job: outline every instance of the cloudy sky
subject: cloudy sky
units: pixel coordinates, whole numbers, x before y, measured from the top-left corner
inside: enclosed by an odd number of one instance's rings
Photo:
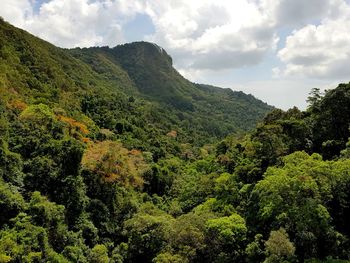
[[[285,109],[295,105],[303,109],[307,106],[305,100],[311,88],[316,87],[323,89],[333,88],[340,82],[350,82],[350,0],[0,0],[0,15],[11,23],[61,47],[113,46],[127,42],[142,40],[154,42],[166,49],[173,58],[175,68],[191,81],[225,87],[250,93],[272,105]]]

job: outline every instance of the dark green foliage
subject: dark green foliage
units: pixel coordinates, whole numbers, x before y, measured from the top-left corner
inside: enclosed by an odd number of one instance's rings
[[[295,249],[294,244],[290,242],[288,235],[285,230],[282,228],[277,231],[271,231],[269,238],[265,243],[267,256],[268,256],[264,262],[269,263],[270,263],[277,262],[275,263],[284,262],[295,262],[294,253],[295,253]]]
[[[0,180],[0,208],[2,212],[1,211],[0,220],[0,225],[5,225],[3,224],[8,223],[11,218],[13,218],[21,211],[25,208],[25,202],[22,196],[15,187],[11,187],[10,185],[6,183],[2,180]]]
[[[338,155],[345,145],[350,135],[349,129],[350,117],[350,84],[341,84],[335,89],[326,91],[322,98],[318,93],[314,94],[310,105],[308,111],[311,116],[311,124],[313,135],[313,151],[322,152],[325,158],[330,159]]]

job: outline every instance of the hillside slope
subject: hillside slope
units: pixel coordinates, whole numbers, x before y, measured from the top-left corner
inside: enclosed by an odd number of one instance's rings
[[[264,116],[272,108],[265,103],[241,92],[234,92],[229,89],[224,89],[215,87],[207,88],[203,85],[199,85],[192,83],[181,76],[172,66],[172,60],[165,50],[155,44],[144,42],[137,42],[129,44],[121,45],[114,48],[103,47],[101,48],[77,49],[70,50],[71,54],[92,66],[96,72],[105,71],[105,66],[98,67],[97,65],[107,64],[116,65],[124,69],[135,84],[142,98],[146,100],[158,103],[164,108],[178,116],[180,121],[189,120],[191,124],[195,125],[203,132],[208,133],[212,136],[222,136],[235,131],[243,131],[248,130],[255,126],[256,122]]]
[[[108,128],[122,136],[122,131],[114,126],[135,126],[140,129],[145,127],[147,123],[164,134],[175,129],[183,142],[188,141],[189,134],[200,144],[206,142],[209,137],[220,138],[232,132],[250,130],[272,107],[256,99],[248,101],[243,98],[229,95],[234,93],[230,91],[224,92],[219,88],[215,88],[210,92],[184,79],[172,66],[172,61],[169,55],[162,49],[152,43],[140,42],[118,46],[112,49],[104,47],[100,48],[80,49],[67,50],[58,48],[22,30],[16,28],[1,20],[0,25],[0,51],[1,59],[0,88],[4,97],[19,99],[28,104],[43,103],[55,107],[64,109],[69,116],[81,119],[81,112],[94,120],[100,128]],[[135,115],[143,121],[137,124],[131,117],[133,113],[129,110],[132,103]],[[95,110],[101,104],[105,105],[104,113]],[[106,112],[111,113],[106,116]]]

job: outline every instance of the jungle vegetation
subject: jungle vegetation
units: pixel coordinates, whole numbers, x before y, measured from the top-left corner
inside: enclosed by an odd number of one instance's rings
[[[104,47],[60,49],[0,19],[0,262],[152,262],[156,263],[179,262],[350,262],[350,131],[350,84],[342,84],[323,93],[316,89],[310,94],[307,111],[295,108],[285,111],[271,107],[250,95],[206,85],[192,83],[182,77],[172,66],[172,59],[161,47],[141,41],[112,48]]]

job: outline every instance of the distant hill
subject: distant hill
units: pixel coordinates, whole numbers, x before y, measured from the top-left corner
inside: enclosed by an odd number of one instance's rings
[[[44,103],[53,108],[63,109],[67,115],[80,119],[86,116],[92,119],[99,128],[106,128],[116,133],[120,138],[135,137],[135,130],[141,130],[136,134],[145,133],[137,138],[145,141],[153,129],[163,135],[172,130],[177,131],[178,139],[183,142],[193,142],[201,144],[221,138],[231,133],[250,130],[273,108],[250,95],[226,89],[192,83],[181,76],[172,66],[172,60],[165,50],[155,44],[144,42],[138,42],[122,45],[112,48],[104,47],[61,49],[1,20],[0,25],[0,51],[1,56],[0,91],[10,100],[16,98],[27,104]]]
[[[170,111],[181,112],[182,119],[189,119],[200,126],[203,131],[207,131],[211,135],[218,136],[240,130],[242,131],[250,129],[255,126],[256,122],[264,116],[272,107],[250,95],[247,95],[241,92],[234,92],[229,89],[225,89],[203,85],[194,84],[182,77],[172,66],[172,58],[167,54],[165,50],[153,43],[141,42],[130,43],[112,48],[104,47],[100,48],[76,49],[70,50],[71,54],[76,57],[91,65],[96,72],[100,72],[106,69],[106,65],[116,65],[126,71],[134,83],[142,97],[146,100],[159,103]]]

